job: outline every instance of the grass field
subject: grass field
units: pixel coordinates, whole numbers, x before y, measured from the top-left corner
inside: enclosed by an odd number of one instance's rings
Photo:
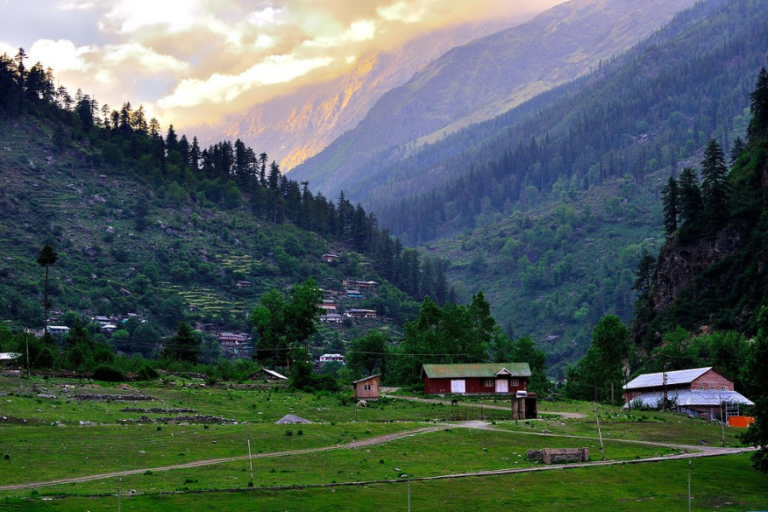
[[[135,420],[142,416],[154,417],[143,413],[123,412],[123,408],[187,408],[195,410],[195,414],[215,416],[241,422],[270,424],[287,414],[295,414],[314,422],[385,421],[416,421],[461,419],[465,420],[480,419],[480,411],[459,410],[438,404],[425,404],[399,399],[388,399],[372,403],[366,408],[357,408],[348,402],[352,392],[334,395],[294,393],[281,388],[261,389],[232,388],[231,386],[200,387],[202,380],[174,379],[167,385],[155,383],[134,383],[128,391],[113,384],[97,383],[95,388],[86,381],[71,382],[60,379],[52,380],[0,378],[0,401],[2,415],[27,420],[31,423],[51,423],[56,421],[76,425],[81,421],[89,421],[101,424],[114,424],[124,420]],[[78,400],[75,396],[84,394],[127,395],[150,395],[156,400],[135,402]],[[489,419],[505,419],[510,416],[508,412],[486,410],[483,415]],[[63,394],[63,386],[69,384],[77,387]],[[55,398],[41,398],[37,395],[55,396]],[[32,390],[36,383],[38,391]]]
[[[474,478],[411,482],[411,510],[439,510],[461,512],[471,510],[503,510],[512,508],[537,511],[563,511],[582,510],[611,512],[619,511],[667,512],[673,510],[687,510],[688,461],[669,461],[646,465],[632,465],[563,470]],[[235,492],[189,493],[122,496],[122,510],[131,511],[182,510],[190,512],[215,510],[238,511],[287,511],[407,510],[407,483],[401,480],[396,484],[370,484],[353,487],[328,487],[274,491],[257,489]],[[692,511],[733,511],[758,510],[767,506],[766,476],[753,472],[745,455],[696,460],[692,466]],[[70,497],[50,500],[13,498],[0,501],[0,509],[11,511],[115,511],[117,502],[115,496],[104,497]]]
[[[527,436],[514,433],[462,428],[413,435],[383,444],[315,453],[255,459],[254,468],[254,482],[256,486],[297,486],[342,482],[369,481],[397,478],[404,472],[416,477],[428,477],[450,474],[538,466],[526,460],[526,450],[544,448],[589,447],[593,460],[600,460],[598,442],[557,437]],[[166,492],[185,487],[191,490],[222,489],[245,486],[248,482],[248,461],[242,460],[209,466],[151,473],[124,477],[125,485],[140,492]],[[628,460],[681,453],[678,449],[616,442],[609,442],[609,455],[612,460]],[[43,495],[82,494],[108,494],[112,491],[114,479],[53,486],[38,489]],[[122,464],[134,467],[153,467],[133,450]],[[175,453],[170,453],[159,464],[179,463]],[[318,443],[296,443],[286,449],[298,449],[302,446],[315,447]],[[228,451],[214,451],[209,458],[231,456]],[[358,437],[345,430],[340,437]],[[275,452],[292,443],[281,443]],[[301,437],[314,436],[315,432],[308,432]],[[240,450],[231,453],[235,456],[243,454]],[[92,471],[99,466],[88,464]],[[5,494],[19,494],[18,490]]]
[[[0,486],[44,482],[124,471],[138,471],[122,476],[123,510],[366,510],[376,507],[386,510],[405,508],[405,488],[400,477],[407,472],[412,478],[413,510],[473,510],[481,507],[496,510],[515,504],[530,510],[563,510],[579,505],[588,510],[685,510],[686,463],[674,460],[630,465],[634,460],[697,451],[700,440],[719,447],[721,430],[717,425],[673,414],[651,413],[627,415],[615,408],[600,408],[606,457],[620,465],[579,469],[559,465],[555,471],[430,481],[417,479],[482,471],[542,468],[524,458],[528,449],[588,446],[593,462],[601,459],[592,404],[556,402],[550,412],[579,412],[587,416],[575,419],[548,418],[531,421],[502,421],[509,413],[500,410],[483,424],[451,425],[452,420],[479,420],[480,408],[454,407],[396,399],[357,409],[341,395],[295,393],[284,389],[242,389],[233,384],[203,387],[183,379],[138,385],[126,390],[111,384],[56,380],[0,378]],[[745,455],[694,459],[694,480],[699,485],[693,510],[758,510],[767,495],[765,476],[754,473]],[[0,510],[114,510],[117,475],[105,478],[0,492]],[[225,417],[238,423],[227,424],[166,421],[150,424],[120,423],[140,417],[175,417],[175,408],[194,409],[195,414]],[[150,394],[155,400],[131,402],[78,400],[76,394]],[[316,422],[308,425],[274,425],[275,420],[291,412]],[[248,487],[247,431],[254,456],[254,488]],[[726,429],[726,444],[737,447],[736,429]],[[165,414],[122,411],[126,408],[165,409]],[[166,467],[209,460],[204,466],[162,470]],[[665,444],[661,446],[626,441],[649,441]],[[67,393],[61,391],[65,384],[76,386]],[[355,482],[366,483],[355,487],[340,486]],[[96,424],[80,426],[79,421],[90,421]],[[494,412],[485,407],[484,416]]]

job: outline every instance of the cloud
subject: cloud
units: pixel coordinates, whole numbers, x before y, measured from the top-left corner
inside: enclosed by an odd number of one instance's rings
[[[296,78],[304,75],[317,68],[331,64],[331,58],[299,59],[291,55],[269,56],[262,62],[237,75],[227,75],[215,74],[205,80],[195,79],[189,79],[181,81],[171,94],[158,100],[157,105],[163,109],[186,108],[208,103],[219,104],[236,100],[242,93],[260,85],[269,85],[288,82]]]
[[[105,15],[103,27],[108,30],[114,30],[123,34],[131,34],[150,27],[175,32],[186,30],[196,25],[202,12],[200,0],[118,0],[113,3],[112,9]]]
[[[303,46],[310,48],[327,48],[336,47],[345,44],[372,40],[375,34],[376,28],[374,21],[370,20],[362,20],[352,23],[348,29],[342,33],[334,36],[319,36],[313,39],[304,42]]]
[[[87,56],[95,52],[95,47],[87,46],[77,47],[72,41],[66,40],[59,40],[55,41],[48,39],[40,39],[34,43],[27,53],[33,62],[40,61],[43,65],[52,67],[57,71],[79,71],[86,72],[93,68],[93,64],[87,61]]]
[[[58,2],[56,8],[61,11],[84,11],[91,10],[99,6],[101,2],[90,0],[92,1],[78,0],[67,0]]]
[[[283,19],[286,14],[286,10],[282,8],[276,9],[270,6],[260,11],[254,11],[249,14],[247,18],[248,22],[249,22],[257,27],[263,27],[266,25],[279,25],[284,23]]]
[[[2,42],[0,42],[0,55],[5,54],[6,54],[11,57],[12,57],[18,52],[18,48],[6,43]]]
[[[217,118],[291,92],[304,85],[331,79],[351,70],[359,57],[395,48],[414,38],[441,27],[487,19],[501,20],[520,13],[542,10],[565,0],[471,0],[115,0],[47,0],[55,9],[42,10],[35,1],[0,2],[0,51],[15,55],[20,45],[26,47],[31,59],[52,67],[58,80],[69,89],[79,89],[115,106],[128,100],[162,116],[163,124],[213,122]]]
[[[136,43],[131,43],[122,45],[111,45],[106,47],[103,53],[103,62],[110,65],[123,65],[127,63],[134,63],[132,67],[142,74],[148,74],[169,72],[172,73],[182,73],[190,70],[190,65],[171,56],[160,54],[151,49]]]
[[[426,11],[422,8],[415,9],[404,1],[399,1],[390,5],[378,7],[376,11],[380,17],[388,21],[400,21],[406,23],[415,23],[421,21]]]

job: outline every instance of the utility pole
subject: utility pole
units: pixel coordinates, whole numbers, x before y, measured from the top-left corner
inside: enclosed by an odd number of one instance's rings
[[[666,356],[662,355],[662,365],[663,387],[663,403],[662,412],[666,412],[668,407],[668,397],[667,382],[667,378],[665,361],[665,357]]]
[[[27,373],[27,377],[30,378],[30,369],[29,348],[29,336],[25,334],[26,352]],[[45,333],[44,331],[44,335],[45,337]]]
[[[247,429],[247,436],[248,454],[249,458],[250,474],[250,478],[249,487],[253,487],[254,486],[253,479],[253,472],[252,457],[251,450],[250,437],[249,426]]]
[[[688,470],[688,511],[691,512],[691,462],[689,459]]]
[[[595,401],[593,404],[594,408],[594,412],[596,417],[596,422],[598,430],[599,435],[600,447],[602,455],[602,460],[605,461],[606,459],[604,449],[603,442],[600,425],[599,422],[598,412],[599,406],[598,406]]]
[[[122,480],[122,478],[118,478],[117,491],[117,508],[118,512],[122,511],[121,510],[121,503],[120,498],[121,500],[120,491],[120,484]]]
[[[411,510],[410,489],[410,474],[408,474],[407,477],[407,508],[408,512],[412,511]]]
[[[720,402],[721,406],[721,432],[722,446],[725,447],[724,425],[727,420],[725,416],[725,402],[721,400]]]

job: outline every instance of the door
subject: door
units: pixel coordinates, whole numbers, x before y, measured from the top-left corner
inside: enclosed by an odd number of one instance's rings
[[[497,379],[495,383],[495,389],[496,393],[508,393],[509,391],[509,381],[506,379]]]
[[[466,392],[465,389],[465,381],[463,380],[451,380],[451,393],[459,394],[463,394]]]

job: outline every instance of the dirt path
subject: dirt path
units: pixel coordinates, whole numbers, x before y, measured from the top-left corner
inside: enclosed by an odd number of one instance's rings
[[[670,447],[698,451],[693,453],[629,460],[616,460],[525,468],[513,468],[415,478],[411,481],[424,481],[488,476],[602,466],[608,466],[622,464],[634,464],[729,455],[752,451],[756,448],[729,448],[681,445],[633,440],[615,440],[610,441]],[[353,442],[347,444],[308,449],[277,452],[253,455],[255,459],[317,453],[335,450],[352,449],[380,444],[408,437],[435,432],[451,428],[467,428],[496,431],[511,435],[520,434],[547,437],[565,437],[594,440],[594,438],[579,436],[560,436],[552,434],[513,431],[497,428],[483,421],[472,421],[460,423],[451,423],[391,434]],[[144,473],[149,470],[155,472],[200,467],[248,459],[248,455],[227,458],[211,459],[175,465],[112,472],[73,478],[31,483],[0,486],[0,491],[20,490],[64,484],[85,482]],[[283,486],[262,488],[266,490],[347,486],[357,486],[381,483],[396,483],[404,480],[376,480],[371,481]],[[243,489],[217,489],[209,492],[227,492]]]
[[[400,399],[425,403],[441,404],[451,406],[452,402],[449,400],[435,399],[431,399],[409,396],[392,395],[384,394],[387,390],[398,389],[396,388],[382,388],[382,396],[393,399]],[[510,407],[504,406],[492,405],[458,401],[457,406],[477,408],[482,407],[488,409],[510,411]],[[578,419],[587,417],[584,414],[572,412],[553,412],[547,411],[541,413],[543,414],[560,416],[561,418],[572,419]]]
[[[546,437],[566,438],[582,440],[597,441],[599,437],[580,436],[576,435],[552,433],[533,432],[529,432],[521,430],[512,430],[495,427],[487,422],[483,421],[469,421],[465,422],[447,424],[446,427],[455,428],[468,428],[498,432],[514,435],[520,435]],[[694,445],[676,444],[664,442],[625,439],[605,438],[604,443],[625,443],[681,449],[690,452],[705,452],[720,455],[730,453],[728,450],[750,450],[750,448],[739,448],[717,447],[702,445]]]
[[[249,459],[246,455],[234,457],[204,460],[175,465],[127,470],[42,482],[38,482],[0,486],[0,491],[27,489],[73,483],[79,483],[110,478],[120,477],[144,473],[148,471],[157,472],[200,467]],[[380,436],[341,445],[335,445],[317,448],[267,453],[253,455],[254,459],[288,456],[316,453],[335,450],[352,449],[381,444],[407,437],[434,432],[455,427],[452,425],[440,425],[442,426],[429,427]]]

